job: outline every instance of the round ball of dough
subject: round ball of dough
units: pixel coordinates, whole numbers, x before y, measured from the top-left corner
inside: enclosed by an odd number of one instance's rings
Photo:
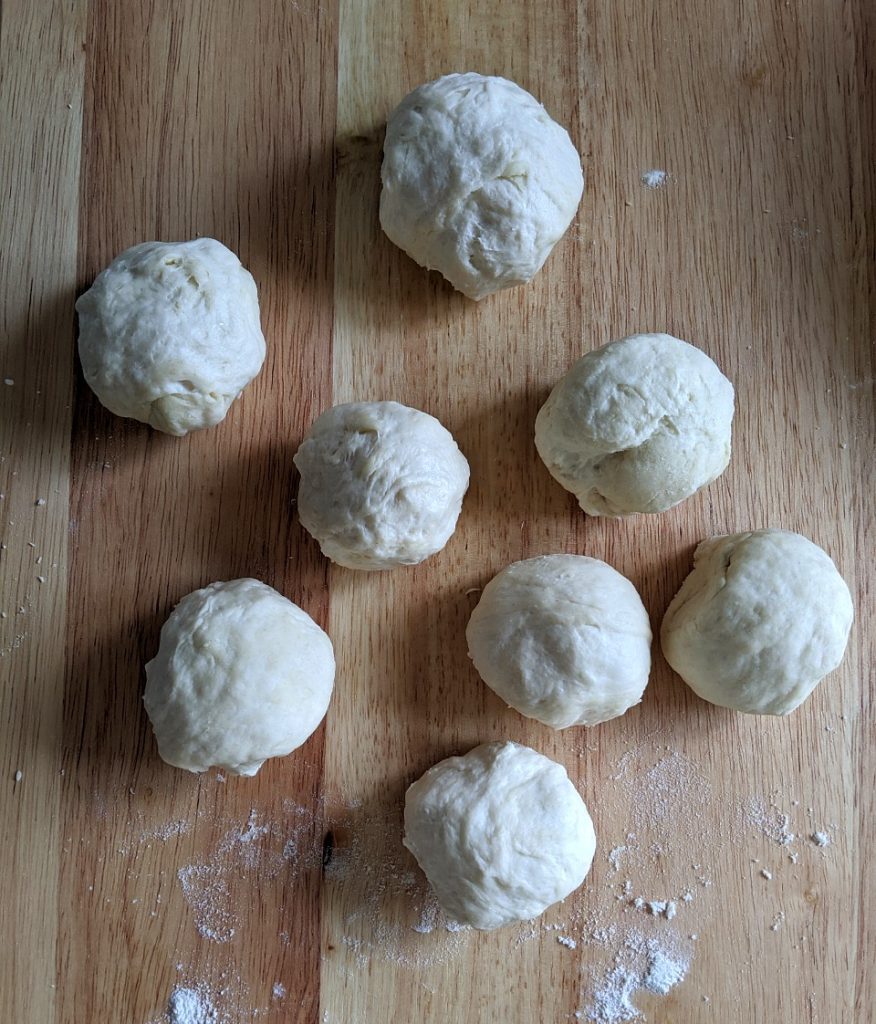
[[[668,608],[661,629],[661,646],[669,664],[699,696],[718,705],[753,714],[786,715],[800,705],[824,676],[838,666],[843,657],[853,619],[853,606],[849,590],[827,553],[800,534],[770,529],[711,538],[700,543],[694,555],[694,567]]]
[[[146,665],[145,706],[153,726],[161,757],[170,764],[197,773],[216,765],[239,775],[255,775],[266,759],[287,754],[305,742],[325,716],[333,688],[335,665],[331,640],[309,615],[270,587],[252,578],[212,584],[183,598],[163,626],[157,656]]]
[[[379,220],[387,236],[421,266],[437,270],[457,289],[474,300],[528,281],[537,273],[575,215],[584,188],[580,158],[567,133],[528,92],[504,78],[468,73],[449,75],[419,87],[403,99],[388,120],[384,150]]]
[[[79,354],[86,381],[104,406],[117,415],[133,418],[166,433],[179,436],[220,423],[238,394],[258,373],[265,358],[265,342],[260,325],[256,284],[234,253],[212,238],[176,243],[148,242],[128,249],[115,259],[75,303],[79,318]]]
[[[577,498],[582,509],[590,515],[618,516],[633,513],[657,513],[672,507],[718,477],[729,463],[734,399],[733,386],[706,354],[686,342],[665,334],[641,334],[614,342],[583,356],[557,384],[536,418],[535,443],[541,457],[553,477]]]
[[[455,528],[469,480],[469,466],[450,433],[434,417],[396,402],[351,403],[333,407],[318,417],[294,458],[301,477],[297,504],[301,523],[318,542],[325,556],[350,569],[379,570],[419,563],[444,547]]]
[[[536,917],[550,905],[565,898],[584,881],[595,852],[595,832],[585,804],[561,765],[525,746],[510,742],[496,742],[480,745],[464,756],[448,758],[430,769],[406,791],[404,845],[415,855],[445,912],[457,921],[485,931]]]
[[[556,729],[577,725],[593,725],[618,716],[640,701],[649,677],[651,632],[647,613],[634,586],[612,567],[595,558],[560,553],[512,563],[487,584],[465,630],[471,658],[482,679],[509,705],[524,714]]]

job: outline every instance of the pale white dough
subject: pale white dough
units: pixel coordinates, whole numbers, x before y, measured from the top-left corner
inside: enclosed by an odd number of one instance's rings
[[[560,380],[537,415],[534,442],[543,461],[557,481],[576,496],[582,509],[590,515],[618,516],[634,513],[656,513],[670,508],[714,480],[726,469],[730,456],[735,390],[708,355],[686,342],[666,334],[640,334],[614,342],[583,356]]]
[[[565,898],[583,882],[592,862],[596,842],[593,826],[584,802],[561,765],[527,747],[511,742],[492,742],[477,747],[462,757],[450,757],[431,768],[407,790],[404,815],[405,827],[404,845],[413,853],[432,886],[443,911],[457,921],[485,931],[538,916],[550,905]]]
[[[380,221],[387,236],[421,266],[438,270],[456,288],[474,300],[532,279],[574,217],[584,188],[580,158],[565,129],[555,123],[535,97],[507,79],[470,73],[449,75],[419,87],[403,99],[388,120],[382,170]]]
[[[651,633],[648,615],[634,586],[612,567],[597,559],[569,554],[554,554],[512,563],[489,582],[471,616],[466,632],[470,655],[482,679],[513,708],[556,729],[577,725],[593,725],[621,715],[640,701],[649,677]]]
[[[170,764],[197,773],[216,765],[241,775],[253,776],[267,758],[288,754],[307,739],[323,719],[332,694],[335,666],[332,644],[325,632],[300,608],[267,585],[251,578],[215,583],[188,595],[179,603],[162,628],[158,655],[146,665],[145,706],[153,726],[161,757]]]
[[[265,358],[265,342],[260,326],[257,290],[252,277],[231,250],[212,238],[201,238],[186,242],[140,244],[123,252],[99,276],[75,304],[79,317],[79,353],[85,379],[105,407],[117,415],[136,419],[168,434],[181,435],[219,423],[243,388],[257,375]]]
[[[668,608],[661,629],[661,646],[668,662],[697,694],[715,704],[754,714],[785,715],[795,709],[843,658],[854,614],[850,591],[826,552],[806,538],[793,532],[770,529],[705,539],[695,550],[694,567]]]
[[[343,404],[330,409],[318,417],[294,458],[301,477],[297,504],[301,523],[319,543],[324,554],[336,563],[352,569],[379,570],[419,563],[445,546],[455,527],[469,480],[469,465],[450,433],[433,416],[393,401]]]

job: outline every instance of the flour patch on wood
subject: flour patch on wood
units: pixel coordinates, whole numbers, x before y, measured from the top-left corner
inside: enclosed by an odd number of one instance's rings
[[[690,967],[692,953],[675,937],[656,939],[634,930],[629,932],[608,969],[595,974],[588,999],[583,1009],[576,1012],[576,1019],[600,1024],[617,1024],[645,1018],[634,1001],[638,993],[645,992],[665,996],[684,979]]]
[[[313,838],[315,819],[313,814],[303,807],[287,802],[284,806],[284,816],[292,820],[286,825],[265,818],[253,807],[245,823],[230,827],[204,859],[178,868],[177,876],[182,892],[193,912],[195,927],[202,937],[216,943],[229,943],[238,932],[244,919],[241,912],[245,893],[256,891],[260,885],[277,877],[281,871],[287,871],[291,881],[301,872],[319,867],[320,855]]]
[[[613,875],[624,869],[623,882],[575,897],[576,908],[568,916],[566,933],[575,939],[578,949],[586,948],[576,1019],[593,1024],[613,1024],[648,1019],[638,1003],[641,995],[665,996],[684,981],[694,957],[698,933],[690,928],[694,914],[697,921],[711,910],[712,870],[715,855],[737,839],[741,830],[732,819],[704,827],[702,809],[718,797],[706,772],[688,756],[667,746],[646,743],[621,755],[609,773],[623,793],[630,812],[626,829],[616,838],[606,834],[602,837],[609,849],[608,866]],[[641,890],[659,876],[663,892]]]
[[[192,829],[192,822],[180,819],[168,822],[145,829],[140,833],[140,843],[147,842],[154,840],[165,843],[174,838],[190,833]]]
[[[339,904],[351,908],[343,918],[341,941],[348,952],[351,969],[366,969],[373,961],[386,962],[405,969],[418,970],[447,962],[460,954],[471,934],[471,930],[446,917],[413,859],[401,845],[402,827],[400,807],[397,816],[365,812],[359,807],[349,807],[337,816],[332,827],[333,842],[331,859],[325,868],[325,885],[343,891]]]
[[[168,1005],[168,1016],[169,1024],[217,1024],[217,1012],[208,995],[202,987],[198,988],[178,987],[172,992]]]
[[[796,833],[790,829],[790,815],[779,809],[774,802],[767,804],[763,797],[753,796],[743,805],[743,812],[747,823],[771,841],[781,846],[788,847],[797,839]]]
[[[640,180],[643,186],[650,190],[656,190],[665,187],[670,180],[670,176],[667,171],[660,169],[651,169],[643,172],[640,176]]]

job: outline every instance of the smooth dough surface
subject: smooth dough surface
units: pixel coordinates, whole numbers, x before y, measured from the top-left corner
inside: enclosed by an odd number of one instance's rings
[[[235,254],[215,239],[204,238],[176,243],[148,242],[123,251],[100,275],[76,303],[79,320],[79,353],[85,379],[105,407],[117,415],[132,418],[176,436],[220,423],[237,395],[259,373],[267,351],[261,329],[256,284]]]
[[[471,658],[482,679],[509,705],[525,715],[557,729],[578,725],[593,725],[621,715],[640,701],[649,677],[651,633],[648,615],[633,584],[603,561],[583,556],[559,554],[521,560],[505,568],[487,584],[465,630]]]
[[[754,714],[786,715],[806,698],[822,678],[838,666],[843,657],[853,619],[853,606],[849,589],[826,552],[806,538],[796,533],[770,529],[716,537],[703,541],[696,549],[693,569],[668,608],[661,629],[661,645],[668,663],[700,697],[719,705]]]
[[[380,220],[386,235],[421,266],[438,270],[457,289],[474,300],[530,280],[539,270],[576,213],[584,187],[580,158],[565,129],[552,120],[538,100],[510,80],[467,73],[446,76],[417,88],[402,100],[388,120],[382,169]]]
[[[170,764],[197,773],[216,765],[241,775],[254,775],[267,758],[288,754],[307,739],[323,719],[332,694],[335,666],[332,644],[325,632],[299,607],[267,585],[251,578],[215,583],[188,595],[179,603],[162,628],[158,655],[146,665],[147,683],[143,700],[156,736],[161,757]]]
[[[480,745],[462,757],[451,757],[435,765],[406,791],[404,845],[415,855],[445,912],[456,921],[485,931],[536,917],[550,905],[565,898],[584,881],[595,852],[595,835],[588,811],[563,766],[529,748],[512,742],[496,742]]]
[[[548,470],[563,487],[575,494],[583,511],[591,515],[619,516],[634,513],[657,513],[672,507],[717,478],[729,464],[734,400],[733,386],[704,351],[667,334],[639,334],[614,342],[583,356],[557,384],[536,418],[535,445]]]
[[[419,563],[444,547],[455,528],[469,480],[469,465],[450,433],[433,416],[395,402],[348,403],[331,408],[318,417],[294,458],[301,477],[297,504],[301,523],[319,543],[324,554],[336,563],[352,569],[379,570]]]

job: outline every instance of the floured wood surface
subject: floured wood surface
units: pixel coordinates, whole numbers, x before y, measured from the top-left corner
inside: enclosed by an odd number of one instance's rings
[[[0,395],[0,645],[6,952],[0,972],[0,1017],[10,1021],[192,1024],[269,1020],[351,1024],[393,1021],[621,1022],[636,1009],[650,1022],[858,1022],[871,1019],[873,934],[871,676],[873,462],[872,265],[872,92],[865,79],[866,5],[755,4],[706,10],[699,3],[377,3],[372,0],[127,5],[79,0],[61,6],[4,2],[0,22],[3,342]],[[699,702],[656,656],[643,705],[598,728],[555,733],[504,708],[471,669],[462,634],[480,587],[511,559],[567,550],[606,559],[639,587],[656,628],[703,535],[769,525],[800,530],[828,549],[855,592],[858,619],[845,663],[797,713],[782,721],[737,715]],[[580,147],[588,183],[578,219],[532,285],[473,304],[412,263],[380,234],[377,218],[381,132],[387,113],[409,88],[453,69],[505,74],[537,95]],[[213,235],[238,252],[259,283],[269,354],[264,370],[220,427],[179,440],[110,416],[86,389],[75,363],[74,297],[117,252],[138,241]],[[301,604],[330,631],[339,673],[327,724],[303,748],[248,780],[177,772],[160,762],[141,704],[142,672],[171,606],[195,586],[245,575],[261,578]],[[705,348],[738,387],[733,459],[725,476],[701,494],[657,518],[586,519],[540,465],[531,440],[535,413],[560,374],[582,352],[637,330],[666,330]],[[600,847],[584,888],[536,922],[485,935],[456,930],[441,915],[400,839],[404,787],[439,758],[497,737],[526,742],[566,765],[593,813]],[[329,567],[295,519],[292,455],[313,417],[336,401],[392,398],[437,414],[471,460],[472,484],[456,534],[441,555],[416,568],[367,576]]]

